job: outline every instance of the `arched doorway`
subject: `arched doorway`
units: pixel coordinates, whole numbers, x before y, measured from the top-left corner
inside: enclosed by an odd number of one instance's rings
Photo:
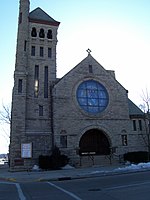
[[[79,147],[80,151],[79,150],[80,155],[94,154],[95,155],[109,155],[110,153],[110,145],[109,141],[107,137],[102,130],[95,129],[91,129],[84,133],[84,134],[81,138],[79,143]]]

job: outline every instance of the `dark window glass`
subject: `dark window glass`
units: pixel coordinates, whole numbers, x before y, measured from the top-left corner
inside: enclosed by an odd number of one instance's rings
[[[27,41],[25,39],[24,44],[24,51],[26,51],[27,45]]]
[[[142,131],[142,120],[139,120],[139,130]]]
[[[128,135],[121,135],[122,139],[122,144],[123,146],[127,146],[128,145],[127,136]]]
[[[137,129],[136,124],[136,120],[133,120],[133,130],[136,131]]]
[[[40,57],[43,57],[44,55],[44,48],[42,47],[40,47]]]
[[[89,65],[89,73],[93,73],[93,70],[92,65]]]
[[[60,138],[60,144],[62,148],[67,148],[67,136],[65,135],[61,135]]]
[[[35,46],[32,46],[31,49],[31,56],[35,56]]]
[[[52,30],[48,30],[47,37],[48,39],[52,39]]]
[[[33,37],[37,37],[37,34],[36,29],[37,28],[33,27],[31,33],[32,38]]]
[[[39,116],[43,116],[43,106],[39,105]]]
[[[45,66],[44,73],[44,98],[48,98],[48,66]]]
[[[39,36],[41,38],[45,38],[45,36],[44,29],[40,29]]]
[[[35,79],[34,84],[34,93],[35,97],[38,97],[39,89],[39,66],[37,65],[35,65],[35,72],[34,81]]]
[[[48,48],[48,58],[51,58],[52,56],[52,49],[50,48]]]
[[[18,82],[18,93],[22,93],[22,79],[19,79]]]
[[[22,11],[19,15],[19,24],[23,23],[22,22]]]

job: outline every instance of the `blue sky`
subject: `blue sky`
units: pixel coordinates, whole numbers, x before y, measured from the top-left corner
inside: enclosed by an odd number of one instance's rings
[[[31,0],[30,5],[30,9],[31,11],[37,7],[40,7],[56,20],[61,22],[58,32],[57,61],[57,72],[59,78],[70,70],[87,56],[86,49],[90,48],[92,51],[92,56],[106,69],[110,70],[115,70],[116,78],[129,92],[129,98],[138,105],[142,103],[142,90],[148,88],[150,92],[150,81],[149,76],[150,60],[149,56],[150,48],[150,0]],[[1,62],[0,73],[0,108],[2,103],[7,104],[11,103],[11,96],[13,84],[13,75],[15,64],[15,57],[19,4],[19,0],[6,0],[1,2],[0,13],[1,22],[0,23],[1,29],[0,33],[1,37],[0,48],[0,58]],[[0,136],[0,144],[1,148],[0,151],[6,151],[8,144],[4,136]],[[0,125],[0,134],[2,131],[2,125]]]

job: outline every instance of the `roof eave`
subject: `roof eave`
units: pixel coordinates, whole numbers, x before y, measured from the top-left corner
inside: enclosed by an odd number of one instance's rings
[[[130,119],[136,119],[134,118],[138,119],[140,118],[144,119],[145,118],[144,115],[140,114],[130,114]]]
[[[50,25],[55,26],[59,26],[60,22],[55,21],[55,22],[48,21],[36,19],[29,18],[29,22],[41,24]]]

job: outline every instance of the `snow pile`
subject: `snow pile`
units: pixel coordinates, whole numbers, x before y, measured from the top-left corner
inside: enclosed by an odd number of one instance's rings
[[[136,164],[132,164],[128,166],[120,168],[114,169],[114,171],[117,171],[115,172],[120,171],[134,171],[135,169],[135,171],[143,169],[148,169],[149,168],[150,170],[150,162],[146,163],[142,163]]]
[[[108,171],[101,170],[97,170],[99,171],[94,171],[89,174],[94,174],[92,175],[96,174],[101,173],[106,173]]]
[[[74,169],[75,168],[70,165],[68,164],[61,168],[62,169],[66,170],[70,169]]]
[[[38,165],[34,165],[32,169],[32,171],[39,171],[40,170]]]

